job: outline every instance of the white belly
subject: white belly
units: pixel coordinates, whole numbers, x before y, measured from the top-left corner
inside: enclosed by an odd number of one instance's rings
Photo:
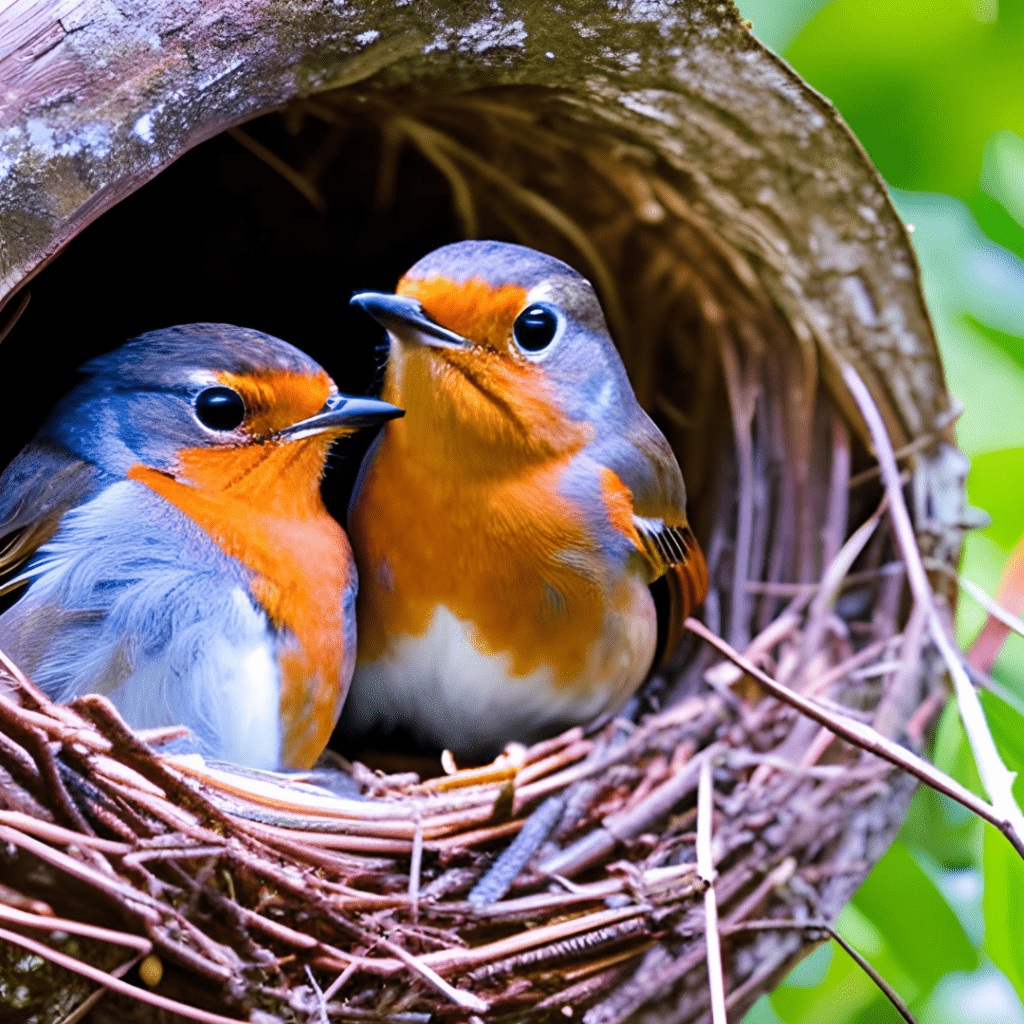
[[[202,637],[175,636],[158,655],[144,661],[108,695],[129,724],[137,729],[181,723],[190,727],[198,751],[208,757],[257,768],[278,769],[281,761],[280,674],[271,637],[263,614],[252,607],[247,594],[237,589],[235,596],[237,617],[230,634],[215,621],[204,624]],[[201,645],[202,657],[196,659],[192,650]],[[248,627],[243,633],[239,623]]]
[[[509,740],[533,741],[569,725],[586,723],[598,715],[621,707],[648,673],[653,658],[657,631],[654,603],[645,583],[637,579],[618,608],[607,613],[602,634],[592,645],[583,671],[572,681],[555,684],[553,671],[543,664],[528,675],[512,675],[507,653],[483,654],[472,640],[473,625],[457,619],[447,607],[438,606],[424,634],[394,638],[386,655],[371,663],[357,665],[342,716],[342,726],[347,735],[358,735],[377,727],[386,732],[404,726],[421,740],[452,750],[454,754],[476,759],[494,756]]]
[[[31,581],[20,599],[0,617],[0,645],[18,660],[51,698],[65,703],[85,693],[105,693],[132,727],[139,728],[184,724],[192,731],[191,745],[204,755],[255,767],[278,768],[281,754],[280,679],[273,635],[265,613],[253,603],[241,572],[194,523],[141,484],[126,480],[111,485],[89,502],[66,515],[57,533],[39,552],[25,573]]]

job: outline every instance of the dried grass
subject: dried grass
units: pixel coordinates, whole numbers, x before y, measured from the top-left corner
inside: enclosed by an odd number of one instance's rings
[[[917,743],[940,705],[929,621],[912,611],[904,554],[894,540],[891,508],[862,443],[819,378],[816,353],[797,338],[759,280],[759,265],[775,256],[753,238],[743,252],[723,240],[703,211],[695,173],[678,154],[654,150],[600,113],[559,94],[522,91],[404,99],[341,91],[298,102],[285,113],[297,133],[306,119],[329,125],[323,151],[287,175],[314,203],[352,124],[374,124],[382,141],[377,203],[390,202],[403,146],[415,147],[443,175],[464,233],[514,238],[569,260],[595,281],[639,398],[658,418],[681,460],[713,583],[703,621],[747,660],[688,636],[673,664],[620,718],[512,753],[492,766],[425,781],[342,765],[351,795],[160,754],[167,734],[135,737],[101,697],[56,707],[6,665],[8,697],[0,698],[0,922],[5,940],[41,958],[23,977],[28,990],[69,993],[100,1022],[123,1014],[131,999],[193,1019],[426,1021],[583,1018],[586,1024],[710,1020],[712,991],[735,1018],[816,943],[893,837],[913,786],[892,762],[856,746],[865,735]],[[166,969],[159,991],[118,989],[112,978],[144,955],[157,955]],[[707,906],[719,921],[721,982],[708,989]],[[790,692],[816,710],[814,722],[785,703]],[[930,439],[914,438],[896,456],[909,461]],[[696,789],[704,772],[707,809],[698,816]],[[115,990],[96,1002],[96,981]]]

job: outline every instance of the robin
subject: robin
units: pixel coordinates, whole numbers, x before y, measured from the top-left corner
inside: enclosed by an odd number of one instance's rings
[[[638,405],[591,285],[565,263],[522,246],[475,240],[446,246],[425,257],[403,276],[395,294],[361,293],[351,299],[387,328],[391,344],[382,397],[407,409],[407,418],[386,424],[353,496],[348,525],[363,583],[357,599],[358,653],[352,687],[340,722],[346,735],[401,727],[468,760],[491,757],[511,739],[530,741],[621,707],[648,674],[659,650],[658,615],[650,587],[656,580],[667,594],[660,650],[672,654],[686,616],[706,596],[706,563],[687,523],[683,477],[667,441]]]
[[[255,767],[310,767],[325,747],[344,700],[354,663],[356,570],[346,535],[320,502],[320,482],[329,448],[337,438],[403,414],[385,402],[341,395],[323,368],[289,344],[259,332],[226,325],[199,324],[154,331],[84,365],[87,377],[57,405],[35,437],[0,476],[0,593],[25,590],[0,618],[0,646],[54,699],[67,702],[84,693],[104,693],[136,729],[181,723],[191,728],[196,749],[209,756]]]

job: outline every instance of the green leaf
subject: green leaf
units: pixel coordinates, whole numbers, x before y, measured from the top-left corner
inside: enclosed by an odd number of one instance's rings
[[[983,900],[985,923],[985,951],[1013,984],[1018,994],[1024,1000],[1024,862],[1000,833],[989,825],[985,827],[984,856],[985,886]]]
[[[930,877],[914,859],[905,845],[897,840],[872,872],[854,898],[853,904],[884,938],[887,950],[899,968],[911,981],[918,992],[929,992],[937,981],[950,970],[973,971],[978,965],[978,955],[964,931],[956,915]],[[886,973],[887,978],[893,982],[892,974]],[[876,957],[868,957],[875,964]]]
[[[971,504],[987,511],[994,521],[980,533],[993,541],[1008,554],[1024,534],[1024,446],[977,455],[973,459],[967,483],[968,498]]]
[[[982,692],[981,699],[987,721],[1000,755],[1007,768],[1018,774],[1014,785],[1014,793],[1018,803],[1024,806],[1024,717],[1015,709],[990,692]],[[1017,685],[1021,686],[1021,681],[1017,680]]]
[[[996,130],[1009,129],[1024,135],[1024,4],[1019,0],[999,0],[998,5],[970,0],[904,0],[896,5],[885,0],[840,0],[821,9],[785,53],[798,72],[834,101],[887,180],[903,188],[945,192],[965,197],[977,189],[984,143]]]

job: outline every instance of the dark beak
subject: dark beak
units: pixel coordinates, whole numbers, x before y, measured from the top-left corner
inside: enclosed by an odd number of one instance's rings
[[[298,422],[280,431],[278,436],[292,440],[299,439],[328,431],[340,433],[354,433],[361,429],[378,425],[392,419],[404,416],[406,411],[386,402],[371,398],[355,397],[338,394],[329,397],[322,411],[313,416]]]
[[[424,314],[421,304],[418,300],[404,296],[383,293],[363,292],[352,296],[351,304],[358,306],[373,317],[400,340],[410,343],[442,348],[467,349],[470,343],[460,335],[443,327],[431,320]]]

